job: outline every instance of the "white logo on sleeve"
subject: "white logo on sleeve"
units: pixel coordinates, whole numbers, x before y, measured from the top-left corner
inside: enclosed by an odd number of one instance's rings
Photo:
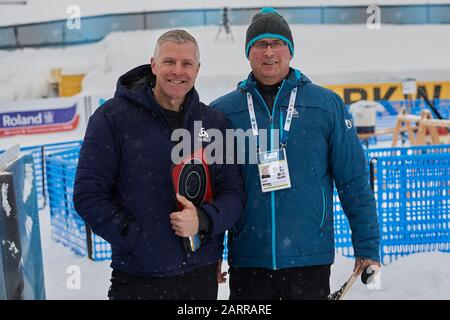
[[[352,120],[350,119],[345,119],[345,124],[348,129],[351,129],[352,127]]]

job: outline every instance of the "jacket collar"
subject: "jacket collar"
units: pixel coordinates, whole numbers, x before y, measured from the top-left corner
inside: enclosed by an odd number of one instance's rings
[[[300,85],[304,77],[300,71],[296,69],[292,68],[290,68],[289,77],[286,79],[284,79],[285,84],[283,84],[287,87],[290,87],[289,91],[290,90],[295,87]],[[256,80],[253,72],[250,72],[247,78],[239,83],[237,88],[246,91],[251,91],[255,89],[256,87]]]
[[[305,76],[298,70],[291,67],[288,78],[282,81],[282,86],[279,93],[279,99],[281,100],[285,98],[285,96],[289,95],[292,89],[301,85],[305,82],[307,82],[310,80]],[[246,92],[250,92],[252,94],[256,94],[257,88],[257,84],[253,72],[250,72],[247,78],[238,84],[238,89]]]

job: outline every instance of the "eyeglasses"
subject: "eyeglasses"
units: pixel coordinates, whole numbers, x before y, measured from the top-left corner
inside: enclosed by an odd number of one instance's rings
[[[287,46],[287,43],[281,40],[275,40],[270,42],[268,41],[259,41],[254,43],[252,47],[253,47],[255,51],[265,51],[268,45],[269,46],[270,46],[272,50],[281,50]]]

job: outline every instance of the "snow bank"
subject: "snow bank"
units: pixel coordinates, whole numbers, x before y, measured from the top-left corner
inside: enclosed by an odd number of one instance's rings
[[[450,25],[422,25],[418,26],[382,25],[381,30],[369,30],[363,25],[292,25],[296,53],[292,64],[318,83],[329,84],[402,81],[405,77],[413,77],[420,81],[439,81],[450,80],[450,41],[444,41],[450,37]],[[99,43],[62,49],[26,49],[10,52],[0,51],[0,102],[24,99],[38,98],[47,95],[51,69],[57,67],[69,68],[76,66],[89,71],[84,79],[83,88],[85,94],[112,95],[118,77],[135,66],[149,62],[157,38],[164,30],[113,33]],[[232,26],[234,42],[221,35],[218,42],[214,41],[218,30],[216,26],[187,28],[198,40],[200,47],[202,64],[196,86],[203,101],[208,102],[227,91],[235,88],[237,82],[246,76],[250,70],[249,64],[244,55],[244,48],[246,27]]]

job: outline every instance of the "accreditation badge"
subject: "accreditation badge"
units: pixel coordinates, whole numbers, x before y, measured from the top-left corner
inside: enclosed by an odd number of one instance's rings
[[[290,177],[289,172],[288,165],[285,148],[281,148],[281,149],[258,153],[258,166],[262,192],[269,192],[289,188],[291,187]]]

